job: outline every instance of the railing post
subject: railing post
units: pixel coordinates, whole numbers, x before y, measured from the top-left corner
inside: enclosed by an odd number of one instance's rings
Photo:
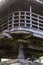
[[[9,29],[9,15],[8,17],[8,31]]]
[[[26,26],[26,11],[25,13],[25,28]]]
[[[14,14],[13,12],[12,19],[12,28],[14,28]]]
[[[32,6],[30,4],[30,28],[32,28]]]
[[[39,30],[39,14],[38,16],[38,32]]]
[[[20,26],[20,10],[19,12],[19,28]]]

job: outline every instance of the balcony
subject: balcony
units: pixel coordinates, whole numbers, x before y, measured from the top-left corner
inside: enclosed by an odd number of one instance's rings
[[[4,31],[2,30],[8,30],[12,33],[26,33],[27,34],[32,33],[34,37],[35,36],[38,37],[43,38],[43,16],[40,15],[29,11],[18,11],[14,12],[10,14],[9,15],[4,17],[3,15],[3,18],[0,19],[1,21],[0,26],[0,30]]]

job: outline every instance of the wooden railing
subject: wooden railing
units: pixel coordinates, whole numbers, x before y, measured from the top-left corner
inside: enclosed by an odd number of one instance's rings
[[[9,16],[2,17],[2,19],[0,19],[1,23],[0,24],[0,29],[4,30],[7,29],[12,30],[10,29],[18,28],[22,28],[23,30],[23,28],[27,30],[25,31],[29,31],[29,29],[34,30],[39,32],[43,32],[43,16],[40,15],[29,11],[18,11],[14,12],[8,15]]]
[[[9,16],[8,19],[8,29],[12,28],[21,27],[25,28],[29,28],[37,30],[39,30],[43,31],[43,16],[33,13],[31,13],[27,11],[18,11],[13,13],[12,12],[12,16]]]

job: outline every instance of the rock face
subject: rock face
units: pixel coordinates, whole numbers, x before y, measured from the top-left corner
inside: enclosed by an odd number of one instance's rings
[[[0,65],[43,65],[42,63],[40,63],[29,61],[21,59],[17,59],[13,60],[10,60],[6,62],[0,62]]]

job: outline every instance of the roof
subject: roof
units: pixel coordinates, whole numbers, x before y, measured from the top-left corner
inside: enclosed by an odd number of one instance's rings
[[[26,7],[26,3],[28,6],[29,1],[31,4],[36,4],[37,6],[40,5],[38,6],[43,6],[43,4],[39,2],[36,0],[21,0],[23,1],[19,0],[4,0],[6,1],[1,4],[0,2],[0,13],[5,11],[7,9],[8,10],[11,6],[11,5],[16,3],[15,7],[16,5],[17,7],[17,2],[18,4],[22,3],[23,5],[25,3],[24,7],[25,5]],[[19,2],[20,2],[21,3],[19,3]],[[7,6],[6,7],[6,5],[7,5]]]

